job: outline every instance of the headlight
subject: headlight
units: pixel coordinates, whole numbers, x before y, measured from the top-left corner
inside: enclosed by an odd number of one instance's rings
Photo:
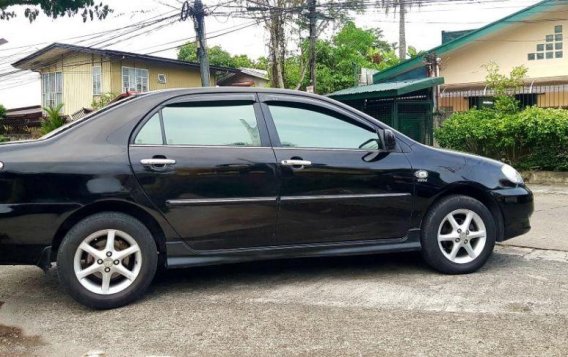
[[[522,177],[519,172],[512,167],[512,166],[506,164],[502,166],[501,170],[507,179],[513,183],[518,184],[523,184],[524,182]]]

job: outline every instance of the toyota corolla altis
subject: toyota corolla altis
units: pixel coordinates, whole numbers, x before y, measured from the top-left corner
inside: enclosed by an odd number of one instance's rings
[[[142,296],[152,281],[157,270],[277,258],[370,254],[389,252],[421,251],[426,262],[440,272],[451,274],[471,273],[482,267],[492,253],[495,243],[523,234],[530,229],[529,218],[533,211],[533,196],[516,170],[506,164],[480,157],[435,149],[419,144],[369,116],[331,99],[294,91],[233,88],[158,91],[129,98],[61,128],[38,140],[0,145],[0,264],[33,264],[47,270],[55,261],[62,285],[78,302],[94,308],[111,308],[125,305]]]

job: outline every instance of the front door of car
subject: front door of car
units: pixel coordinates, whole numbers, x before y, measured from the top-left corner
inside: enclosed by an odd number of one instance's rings
[[[297,96],[264,94],[260,96],[282,179],[279,215],[277,227],[277,240],[279,244],[328,243],[338,242],[404,238],[409,229],[412,210],[413,176],[410,164],[404,153],[398,149],[391,152],[384,152],[377,126],[329,102]]]
[[[187,243],[195,250],[226,249],[272,245],[277,215],[277,194],[279,183],[273,150],[270,146],[266,127],[255,94],[203,94],[172,100],[148,115],[134,133],[129,149],[132,168],[143,190]]]

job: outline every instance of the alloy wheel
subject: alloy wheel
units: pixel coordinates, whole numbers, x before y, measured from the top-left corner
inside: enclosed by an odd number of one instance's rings
[[[74,269],[75,275],[83,287],[96,294],[105,295],[115,294],[125,290],[134,282],[140,273],[142,262],[142,256],[140,248],[135,239],[123,231],[112,229],[107,229],[95,232],[84,239],[77,249],[74,258]]]
[[[445,257],[453,263],[462,264],[466,264],[472,262],[482,253],[487,241],[487,233],[485,225],[480,216],[474,211],[467,209],[460,209],[452,212],[445,216],[440,225],[438,232],[438,245]]]

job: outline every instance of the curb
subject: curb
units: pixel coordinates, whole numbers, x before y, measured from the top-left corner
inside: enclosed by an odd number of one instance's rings
[[[548,185],[552,186],[557,185],[568,186],[568,172],[539,171],[525,171],[520,173],[527,184]]]

